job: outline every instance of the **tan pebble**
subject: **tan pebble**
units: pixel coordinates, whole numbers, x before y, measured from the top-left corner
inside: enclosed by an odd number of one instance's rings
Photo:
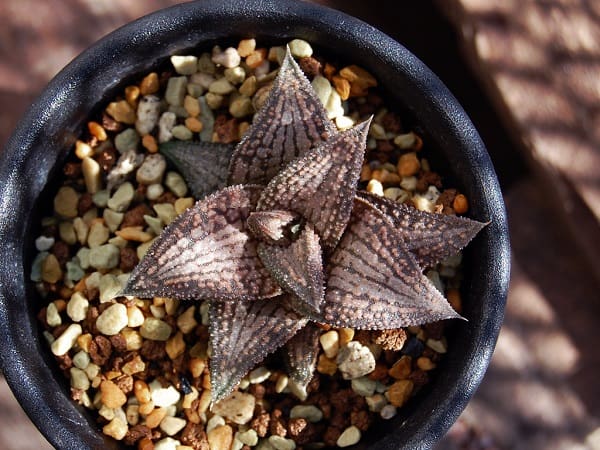
[[[396,379],[404,379],[408,377],[411,372],[412,358],[407,355],[403,355],[400,359],[393,364],[393,366],[389,369],[388,374],[392,377]]]
[[[420,167],[420,163],[415,152],[412,152],[401,155],[398,160],[397,167],[398,174],[402,177],[407,177],[415,175],[419,171]]]
[[[82,163],[82,172],[87,192],[91,194],[94,194],[99,191],[102,187],[102,177],[101,168],[98,162],[92,158],[88,157],[84,157]]]
[[[245,121],[239,124],[238,132],[239,136],[239,140],[240,139],[243,137],[250,127],[250,126],[249,122]]]
[[[189,117],[185,119],[185,126],[192,132],[198,133],[202,131],[203,129],[203,124],[198,118],[194,117]]]
[[[207,390],[203,390],[200,396],[198,406],[198,411],[200,414],[205,413],[210,405],[212,400],[211,397],[211,393],[210,389],[205,389]]]
[[[143,78],[140,84],[140,94],[143,95],[155,94],[159,89],[159,80],[158,76],[156,72],[152,72]]]
[[[142,145],[149,153],[153,154],[157,152],[158,152],[158,145],[154,136],[147,134],[142,137]]]
[[[127,329],[122,330],[121,335],[125,338],[126,342],[126,346],[128,351],[133,351],[141,349],[143,343],[143,339],[137,330]]]
[[[137,102],[140,95],[140,90],[138,86],[127,86],[125,89],[125,96],[127,103],[133,107],[133,108],[137,107]]]
[[[319,337],[319,341],[324,352],[327,357],[332,359],[336,357],[340,346],[339,343],[339,336],[338,332],[334,330],[330,330]]]
[[[467,197],[463,194],[459,194],[454,198],[452,207],[457,214],[463,214],[467,212],[469,207]]]
[[[336,373],[337,369],[337,365],[335,360],[327,357],[323,354],[321,354],[318,359],[317,367],[317,371],[320,373],[332,376]]]
[[[142,243],[147,242],[153,238],[154,236],[144,231],[141,226],[132,226],[130,227],[126,227],[116,231],[115,234],[120,237],[128,241],[140,242]]]
[[[137,450],[154,450],[155,447],[154,443],[150,437],[145,437],[138,441],[137,448]]]
[[[183,105],[185,109],[191,117],[196,117],[200,114],[201,110],[200,104],[197,98],[195,98],[189,95],[185,95],[184,101]]]
[[[101,395],[101,400],[103,404],[109,408],[119,408],[124,405],[127,401],[127,397],[121,389],[113,382],[109,380],[106,380],[101,383],[100,387]]]
[[[159,341],[167,341],[172,331],[171,326],[165,322],[159,319],[148,317],[144,322],[140,329],[141,336],[147,339]]]
[[[332,82],[334,87],[340,96],[342,100],[347,100],[350,95],[350,82],[346,79],[340,76],[332,76]]]
[[[432,362],[430,358],[424,357],[419,357],[417,360],[417,367],[422,370],[424,371],[428,371],[434,369],[436,366],[436,364]]]
[[[50,254],[43,260],[42,265],[41,274],[42,280],[48,283],[55,283],[62,279],[63,273],[59,263],[57,259],[54,254]]]
[[[166,417],[167,413],[167,408],[163,407],[155,408],[151,413],[146,416],[145,426],[152,429],[158,427],[162,420]]]
[[[430,348],[438,353],[443,354],[447,352],[447,344],[446,344],[444,339],[440,340],[432,339],[427,339],[426,344],[426,346]]]
[[[266,48],[255,49],[250,55],[246,56],[246,63],[250,69],[255,69],[261,65],[263,61],[267,59],[267,52]]]
[[[412,393],[414,386],[413,382],[410,380],[399,380],[390,386],[388,390],[385,394],[386,397],[391,404],[397,407],[403,406],[410,397]]]
[[[88,129],[91,135],[95,137],[98,141],[105,141],[107,138],[107,134],[105,129],[99,123],[94,121],[90,121],[89,123],[88,121]]]
[[[193,391],[185,395],[184,396],[181,406],[182,408],[187,409],[192,407],[192,403],[199,397],[199,393],[197,389],[196,388],[192,386],[191,389]]]
[[[110,232],[109,228],[104,225],[102,221],[94,221],[89,228],[87,241],[89,248],[97,247],[107,242],[109,237]]]
[[[208,442],[211,450],[230,450],[233,440],[233,431],[231,427],[227,425],[221,425],[214,428],[207,433]]]
[[[77,208],[79,199],[79,195],[72,187],[68,186],[62,186],[58,191],[54,199],[54,209],[56,213],[63,217],[68,218],[76,218],[78,213]]]
[[[342,347],[349,343],[353,339],[355,332],[356,331],[352,328],[340,328],[339,330],[338,328],[339,340],[339,346]]]
[[[249,115],[254,113],[254,109],[251,98],[241,95],[231,102],[229,107],[229,111],[232,116],[236,118],[241,118]]]
[[[118,122],[133,125],[136,120],[136,115],[135,111],[129,103],[125,100],[115,102],[111,102],[106,109],[107,114],[109,115]]]
[[[129,375],[133,375],[144,371],[146,367],[146,365],[139,355],[136,355],[133,359],[129,361],[122,366],[121,371],[125,374]]]
[[[460,313],[462,309],[462,302],[460,292],[458,289],[454,288],[450,288],[446,291],[446,295],[447,299],[450,304],[455,310],[456,311]]]
[[[77,140],[75,146],[75,152],[76,156],[80,159],[85,159],[83,158],[89,157],[93,155],[93,150],[91,146],[87,143],[80,140]]]
[[[181,332],[177,332],[174,336],[168,339],[165,348],[167,355],[173,360],[184,353],[186,345],[183,339],[183,335]]]
[[[181,332],[185,334],[189,333],[194,330],[197,325],[197,322],[194,317],[195,311],[195,306],[190,306],[190,307],[183,312],[183,313],[178,316],[177,321],[177,326]]]
[[[367,181],[371,179],[372,177],[372,171],[371,167],[367,164],[364,164],[361,169],[360,180],[361,181]]]
[[[384,194],[383,186],[381,182],[375,179],[371,179],[367,185],[367,191],[376,195],[383,196]]]
[[[344,78],[348,80],[351,84],[355,84],[363,88],[365,88],[377,86],[377,81],[369,72],[362,68],[356,65],[350,65],[340,70],[339,75]]]
[[[238,49],[237,47],[238,52],[241,57],[246,57],[252,53],[255,49],[256,45],[256,40],[254,39],[244,39],[239,42],[238,47]]]
[[[133,387],[133,391],[136,398],[140,404],[147,403],[151,401],[151,394],[150,390],[148,386],[144,381],[140,380],[136,380]]]
[[[103,427],[103,433],[117,440],[122,440],[127,433],[128,429],[127,423],[120,419],[115,417],[115,418],[111,420],[108,424]]]
[[[257,89],[257,81],[256,77],[253,75],[244,80],[244,81],[240,87],[239,90],[240,93],[248,97],[252,97],[256,91]]]
[[[200,377],[202,374],[206,366],[206,361],[200,358],[191,358],[189,362],[189,368],[191,373],[194,378]]]
[[[147,416],[153,412],[155,408],[155,404],[151,401],[147,401],[149,402],[141,403],[138,410],[139,414],[143,416]]]
[[[80,349],[87,353],[89,353],[89,347],[92,340],[92,337],[90,333],[85,333],[87,334],[82,334],[77,337],[76,342]]]

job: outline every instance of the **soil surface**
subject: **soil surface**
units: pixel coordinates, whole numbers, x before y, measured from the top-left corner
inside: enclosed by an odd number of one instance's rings
[[[509,216],[513,254],[513,269],[505,322],[490,369],[472,402],[436,449],[600,449],[600,355],[595,347],[599,334],[596,322],[600,315],[598,266],[592,258],[598,242],[600,191],[600,138],[597,124],[600,89],[591,73],[597,73],[600,59],[600,9],[592,0],[530,2],[479,0],[422,1],[401,8],[395,0],[381,0],[375,5],[355,0],[320,0],[319,2],[350,13],[383,30],[410,49],[435,71],[461,102],[479,130],[494,161],[504,192]],[[5,0],[0,3],[0,99],[0,144],[2,148],[20,116],[50,78],[77,54],[106,33],[146,13],[181,2],[174,0],[148,0],[140,3],[123,0]],[[35,429],[16,402],[5,382],[0,378],[0,449],[52,448]]]

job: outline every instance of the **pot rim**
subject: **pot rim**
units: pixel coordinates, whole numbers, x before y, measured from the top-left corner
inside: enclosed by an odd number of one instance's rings
[[[5,257],[0,264],[0,344],[4,350],[0,355],[0,363],[7,381],[18,401],[34,423],[54,446],[60,448],[117,448],[114,443],[107,441],[61,389],[47,389],[46,383],[55,381],[52,369],[42,354],[42,349],[32,304],[18,301],[33,294],[28,278],[27,250],[32,244],[25,234],[32,227],[31,214],[14,214],[32,211],[40,194],[77,137],[91,110],[104,101],[132,74],[148,71],[158,60],[197,46],[199,42],[211,43],[227,37],[287,38],[300,37],[331,51],[335,48],[343,59],[364,65],[388,88],[399,95],[416,122],[425,126],[430,138],[436,141],[445,157],[453,161],[452,171],[466,183],[464,190],[469,199],[477,199],[471,209],[472,217],[492,223],[472,242],[471,259],[485,263],[473,267],[474,273],[465,289],[472,305],[476,298],[482,305],[472,310],[464,330],[459,331],[457,341],[461,354],[451,349],[446,358],[463,362],[450,373],[439,373],[431,390],[412,407],[416,412],[396,419],[394,431],[370,443],[372,449],[413,449],[428,448],[443,435],[460,414],[478,386],[489,363],[502,322],[510,269],[510,255],[506,215],[499,185],[491,162],[483,144],[467,115],[441,81],[418,59],[393,39],[362,21],[327,7],[295,0],[205,0],[176,5],[145,16],[110,33],[77,57],[52,80],[23,117],[0,157],[0,252]],[[267,24],[257,32],[256,23]]]

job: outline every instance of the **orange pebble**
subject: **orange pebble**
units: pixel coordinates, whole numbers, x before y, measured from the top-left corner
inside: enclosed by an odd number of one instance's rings
[[[463,214],[467,212],[469,207],[468,202],[466,196],[462,194],[459,194],[454,198],[452,207],[457,214]]]

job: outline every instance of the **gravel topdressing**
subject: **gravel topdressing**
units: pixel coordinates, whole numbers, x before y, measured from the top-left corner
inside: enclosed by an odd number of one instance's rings
[[[159,151],[159,145],[172,140],[236,143],[249,127],[254,113],[262,105],[285,51],[284,46],[260,47],[253,39],[241,40],[236,48],[213,48],[211,52],[173,56],[168,72],[146,74],[137,84],[126,87],[121,96],[110,101],[100,116],[91,118],[66,163],[54,200],[52,214],[42,220],[42,234],[34,240],[37,251],[30,277],[47,303],[38,316],[50,350],[70,382],[72,400],[91,410],[104,434],[140,449],[204,449],[235,450],[252,448],[290,450],[295,448],[346,447],[358,442],[374,421],[391,419],[430,379],[447,348],[444,322],[397,330],[365,331],[323,326],[317,369],[305,395],[293,391],[277,352],[250,372],[230,398],[210,406],[208,303],[161,298],[114,297],[161,230],[195,202],[183,176],[174,170]],[[377,81],[366,70],[353,64],[338,67],[314,53],[310,43],[297,39],[288,42],[290,50],[309,79],[338,129],[346,129],[373,114],[360,187],[372,193],[415,206],[419,210],[444,214],[465,214],[469,208],[466,196],[445,185],[423,156],[427,146],[415,132],[405,129],[400,118],[377,92]],[[460,313],[460,253],[425,271],[428,277]]]

